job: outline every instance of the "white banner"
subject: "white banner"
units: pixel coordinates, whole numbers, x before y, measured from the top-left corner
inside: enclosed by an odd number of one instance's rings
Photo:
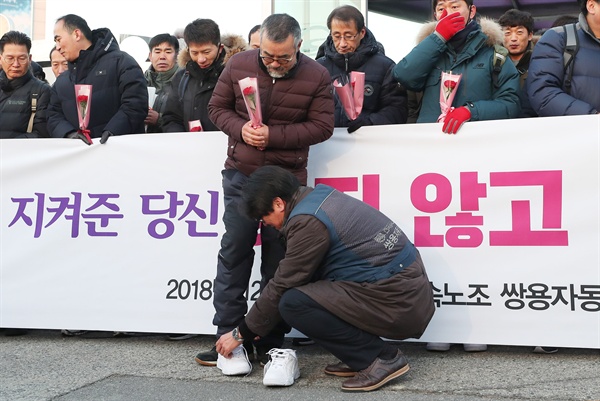
[[[600,117],[594,116],[467,123],[457,135],[443,135],[438,124],[365,127],[351,135],[339,129],[331,139],[312,148],[309,161],[309,186],[323,181],[382,210],[402,227],[420,250],[434,288],[437,311],[422,340],[431,341],[600,348],[599,171]],[[193,134],[134,135],[111,138],[107,144],[87,146],[76,140],[0,140],[1,162],[0,327],[15,327],[213,334],[212,288],[222,227],[221,171],[226,153],[226,135],[208,132]],[[247,293],[254,300],[258,294],[258,266]]]

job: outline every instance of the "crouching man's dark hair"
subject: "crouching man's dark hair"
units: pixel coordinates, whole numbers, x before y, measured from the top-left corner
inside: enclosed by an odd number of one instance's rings
[[[273,200],[278,197],[289,203],[295,193],[300,186],[299,180],[290,172],[280,167],[274,166],[263,166],[251,174],[242,191],[242,210],[250,219],[259,220],[263,217],[273,212]]]

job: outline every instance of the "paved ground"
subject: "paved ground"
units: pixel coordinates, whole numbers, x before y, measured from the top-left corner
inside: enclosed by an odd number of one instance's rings
[[[490,346],[486,353],[466,353],[457,344],[447,353],[428,353],[420,343],[400,343],[401,347],[409,359],[411,370],[404,376],[391,382],[376,392],[362,394],[346,393],[339,390],[342,379],[322,374],[323,366],[336,360],[316,345],[296,347],[302,376],[291,388],[267,388],[262,385],[262,369],[257,365],[248,377],[226,377],[216,368],[202,367],[194,362],[194,354],[212,346],[213,337],[205,336],[177,342],[169,341],[163,335],[140,335],[130,338],[112,338],[106,333],[88,333],[84,337],[62,338],[58,331],[37,330],[20,337],[5,337],[0,332],[0,400],[62,401],[111,400],[245,400],[349,400],[467,401],[546,400],[551,401],[574,400],[600,400],[600,350],[562,349],[555,355],[540,355],[531,353],[531,347]]]

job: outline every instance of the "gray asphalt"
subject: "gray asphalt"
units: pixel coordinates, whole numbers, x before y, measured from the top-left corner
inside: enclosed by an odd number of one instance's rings
[[[77,401],[96,400],[183,400],[355,400],[460,401],[553,400],[600,400],[600,350],[580,349],[560,349],[558,353],[550,355],[532,354],[532,347],[492,346],[485,353],[465,353],[460,345],[454,345],[448,353],[434,353],[426,351],[423,344],[405,342],[398,345],[408,357],[411,369],[406,375],[392,381],[376,392],[358,394],[341,392],[340,385],[343,379],[324,375],[321,369],[336,359],[316,345],[296,347],[302,375],[293,386],[284,388],[268,388],[262,385],[262,368],[256,363],[251,374],[245,377],[226,377],[216,368],[199,366],[194,360],[195,354],[212,346],[213,336],[202,336],[182,341],[168,341],[164,335],[139,334],[129,338],[114,338],[108,333],[88,333],[81,337],[63,338],[57,330],[34,330],[24,336],[7,338],[0,332],[0,400],[38,401],[43,400]],[[292,347],[287,341],[285,346]]]

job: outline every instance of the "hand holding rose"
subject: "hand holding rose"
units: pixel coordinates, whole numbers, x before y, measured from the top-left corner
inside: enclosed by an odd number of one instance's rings
[[[248,145],[256,147],[260,150],[264,150],[268,146],[269,140],[269,127],[264,125],[256,128],[254,128],[252,122],[248,121],[242,128],[242,138]]]

